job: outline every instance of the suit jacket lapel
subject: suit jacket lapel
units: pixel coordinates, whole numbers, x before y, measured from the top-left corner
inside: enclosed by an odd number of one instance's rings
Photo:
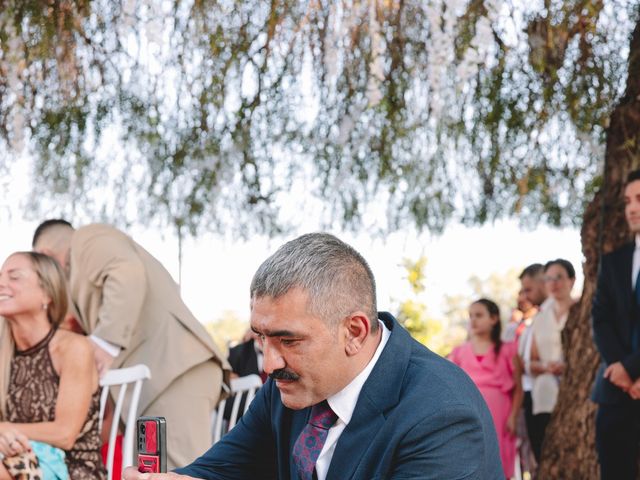
[[[399,402],[402,380],[409,361],[410,351],[408,339],[409,335],[393,318],[389,313],[382,312],[379,317],[392,332],[383,351],[361,391],[351,420],[342,433],[337,443],[327,475],[327,480],[343,480],[352,476],[362,459],[366,449],[386,420],[385,413]]]
[[[353,417],[338,440],[327,475],[327,480],[344,480],[352,477],[362,459],[367,447],[387,420],[378,406],[367,397],[363,397],[361,392]]]

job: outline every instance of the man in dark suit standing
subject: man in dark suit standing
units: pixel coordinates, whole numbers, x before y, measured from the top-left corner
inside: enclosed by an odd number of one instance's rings
[[[228,361],[231,366],[233,373],[240,377],[255,374],[262,377],[264,373],[262,367],[263,362],[262,345],[261,339],[251,331],[251,338],[229,349]],[[262,383],[266,380],[265,376]]]
[[[193,478],[207,479],[364,480],[399,478],[428,480],[461,478],[483,480],[504,479],[492,418],[484,401],[472,381],[457,367],[415,341],[389,313],[377,313],[374,277],[366,261],[351,247],[330,234],[316,233],[302,236],[284,245],[260,266],[251,283],[251,328],[263,339],[264,369],[270,376],[237,426],[193,463],[170,474],[143,476],[133,468],[126,469],[125,480]]]
[[[263,384],[268,377],[263,369],[262,339],[249,329],[250,338],[247,340],[229,349],[228,361],[232,369],[232,378],[237,377],[242,377],[250,375],[259,375]],[[224,419],[228,421],[230,419],[233,408],[233,396],[226,403],[224,413]],[[247,394],[243,393],[238,410],[238,417],[241,417],[245,409],[245,405]]]
[[[636,480],[637,470],[638,443],[640,439],[640,381],[640,285],[638,279],[640,268],[640,169],[629,173],[624,193],[625,216],[631,232],[635,235],[635,240],[606,255],[602,259],[592,311],[594,339],[602,358],[602,363],[596,377],[592,399],[599,404],[596,419],[596,444],[602,480]]]

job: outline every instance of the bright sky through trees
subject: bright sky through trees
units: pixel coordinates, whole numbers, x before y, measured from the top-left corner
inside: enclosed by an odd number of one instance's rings
[[[367,235],[337,234],[357,248],[371,264],[377,279],[380,309],[394,309],[398,302],[409,296],[409,286],[403,276],[402,258],[417,259],[423,252],[427,257],[425,301],[433,317],[439,318],[442,314],[444,296],[471,293],[467,281],[472,274],[484,278],[495,272],[504,272],[513,267],[522,267],[536,261],[544,262],[553,258],[564,257],[573,262],[579,276],[574,294],[579,295],[582,283],[580,246],[578,230],[570,229],[559,230],[544,226],[532,232],[522,232],[514,222],[501,222],[495,225],[470,228],[452,224],[441,237],[429,238],[425,235],[393,234],[385,241],[379,239],[373,240]],[[200,239],[186,239],[184,247],[182,292],[186,302],[202,323],[219,318],[224,311],[232,310],[241,318],[248,318],[248,291],[251,278],[258,265],[286,239],[258,237],[246,242],[230,242],[211,235],[203,235]],[[178,278],[178,244],[173,232],[134,228],[128,232],[164,264],[176,279]],[[31,237],[37,223],[14,219],[8,222],[3,216],[0,225],[2,240],[0,244],[0,257],[3,261],[11,252],[30,248]],[[508,318],[508,312],[502,312],[504,318]]]

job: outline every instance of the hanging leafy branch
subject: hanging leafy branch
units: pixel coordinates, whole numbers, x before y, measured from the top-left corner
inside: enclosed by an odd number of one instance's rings
[[[26,149],[35,161],[33,207],[54,205],[70,216],[102,216],[116,222],[153,221],[188,228],[193,234],[202,229],[276,233],[293,221],[282,214],[294,205],[308,212],[307,190],[325,204],[324,222],[357,228],[364,222],[385,231],[413,223],[420,229],[440,230],[452,216],[474,224],[517,213],[527,223],[575,224],[598,181],[598,168],[609,111],[621,92],[627,52],[622,48],[638,16],[634,7],[620,0],[571,0],[519,5],[497,0],[335,0],[212,1],[104,0],[1,0],[0,5],[0,133],[6,152],[0,164],[6,168],[16,152]],[[291,193],[298,184],[305,185],[305,199]],[[373,208],[376,221],[367,220]]]

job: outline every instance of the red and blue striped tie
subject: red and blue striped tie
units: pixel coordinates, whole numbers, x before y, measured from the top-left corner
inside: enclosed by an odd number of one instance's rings
[[[293,448],[293,460],[298,476],[299,480],[312,480],[316,462],[328,435],[328,431],[338,418],[331,408],[326,400],[312,407],[310,418],[307,424],[298,437]]]

